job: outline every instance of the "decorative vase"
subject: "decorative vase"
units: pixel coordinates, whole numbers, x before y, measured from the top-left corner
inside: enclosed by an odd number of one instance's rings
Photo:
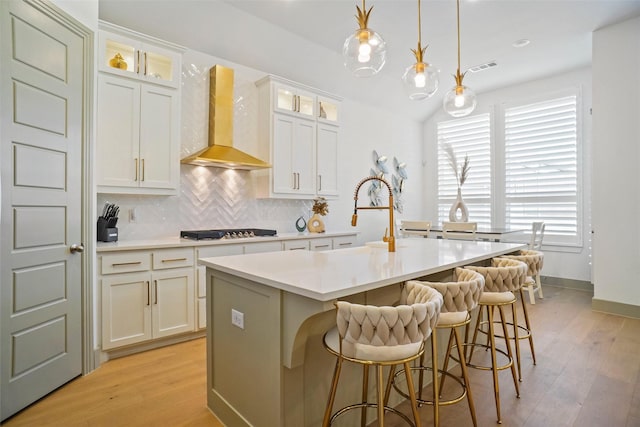
[[[316,214],[314,214],[309,220],[307,226],[307,228],[309,232],[318,233],[322,233],[325,231],[325,227],[320,215]]]
[[[455,201],[451,207],[449,213],[449,220],[452,222],[468,222],[468,210],[465,204],[462,199],[461,194],[461,189],[462,188],[458,187],[457,192],[457,197]]]
[[[307,225],[306,221],[305,220],[301,215],[297,220],[295,224],[295,226],[298,232],[302,232],[306,229]]]

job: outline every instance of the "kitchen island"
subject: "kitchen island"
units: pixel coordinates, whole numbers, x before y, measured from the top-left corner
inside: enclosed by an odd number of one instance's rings
[[[335,324],[334,302],[339,299],[366,304],[392,304],[399,299],[401,283],[407,280],[430,277],[435,280],[447,280],[455,267],[486,262],[490,258],[519,250],[526,245],[491,242],[479,242],[430,239],[404,239],[396,241],[396,252],[388,252],[384,242],[375,242],[365,246],[321,252],[295,251],[205,258],[198,261],[207,267],[207,398],[209,407],[226,426],[320,426],[329,387],[334,360],[322,347],[322,334]],[[345,365],[344,383],[354,385],[340,388],[345,393],[337,398],[335,407],[340,407],[346,396],[359,396],[359,370],[350,373]]]

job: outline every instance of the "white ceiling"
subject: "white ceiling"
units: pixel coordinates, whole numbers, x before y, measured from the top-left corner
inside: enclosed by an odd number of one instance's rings
[[[356,5],[362,6],[360,0],[99,0],[99,18],[221,58],[281,76],[367,103],[390,108],[421,121],[440,107],[442,95],[455,83],[451,75],[456,69],[456,14],[454,0],[422,0],[422,45],[429,44],[424,60],[440,68],[440,88],[433,98],[422,101],[410,101],[405,97],[400,80],[405,68],[415,62],[410,49],[415,49],[418,39],[417,0],[368,0],[367,8],[374,6],[368,25],[384,37],[388,45],[387,63],[379,75],[366,79],[355,79],[342,66],[341,51],[345,38],[357,29]],[[461,70],[490,61],[496,61],[499,66],[477,73],[468,73],[464,83],[478,93],[588,65],[591,60],[591,32],[599,28],[640,15],[640,0],[461,0]],[[514,48],[511,43],[524,38],[532,40],[528,47]]]

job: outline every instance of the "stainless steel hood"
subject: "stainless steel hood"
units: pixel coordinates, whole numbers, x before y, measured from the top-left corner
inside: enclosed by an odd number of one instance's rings
[[[208,147],[183,159],[182,163],[195,165],[236,169],[249,170],[269,168],[270,164],[233,147],[233,114],[234,110],[233,101],[234,70],[218,65],[214,65],[210,71],[209,123],[209,143]]]

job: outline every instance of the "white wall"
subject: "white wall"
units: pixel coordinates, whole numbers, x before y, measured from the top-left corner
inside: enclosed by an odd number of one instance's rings
[[[640,216],[640,88],[640,17],[593,32],[593,167],[594,299],[616,302],[638,306],[640,302],[640,289],[635,273],[640,257],[640,228],[633,226]]]
[[[583,244],[581,248],[565,248],[545,246],[545,263],[543,275],[547,276],[584,281],[591,281],[590,260],[591,253],[590,234],[590,204],[591,172],[590,168],[591,118],[589,111],[591,104],[591,68],[585,68],[566,72],[560,75],[507,87],[478,95],[478,105],[474,113],[483,113],[493,110],[498,114],[503,103],[534,102],[542,96],[554,94],[571,87],[578,87],[582,94],[582,143],[579,148],[582,155],[582,209],[584,213]],[[437,150],[436,125],[438,121],[451,118],[441,110],[426,121],[424,128],[425,176],[423,181],[430,183],[437,183]],[[423,209],[427,219],[437,220],[437,188],[434,184],[427,186]],[[493,121],[494,132],[499,132],[500,121]],[[472,87],[472,79],[465,83]],[[495,70],[485,72],[499,72],[499,68]]]

